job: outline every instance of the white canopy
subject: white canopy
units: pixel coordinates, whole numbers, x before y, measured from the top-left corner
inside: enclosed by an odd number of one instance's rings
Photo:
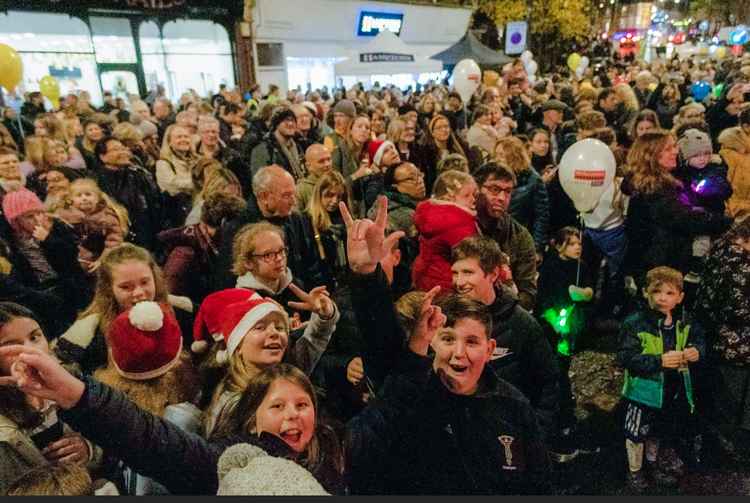
[[[387,30],[382,30],[373,40],[363,47],[352,52],[350,57],[340,62],[335,64],[335,72],[337,76],[348,75],[387,75],[442,72],[443,67],[442,62],[417,55],[395,34]]]

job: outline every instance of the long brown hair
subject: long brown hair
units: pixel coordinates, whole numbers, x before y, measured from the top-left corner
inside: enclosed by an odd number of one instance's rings
[[[332,465],[339,474],[343,471],[343,461],[338,442],[333,431],[329,428],[320,426],[318,413],[319,409],[315,390],[307,375],[292,365],[284,363],[280,363],[261,370],[251,381],[243,391],[241,397],[225,417],[217,425],[215,435],[219,437],[255,432],[257,410],[275,381],[281,379],[285,380],[301,388],[311,399],[315,412],[315,428],[313,436],[305,451],[301,464],[315,475],[326,467]]]
[[[627,156],[627,173],[631,178],[631,182],[636,191],[646,194],[652,194],[668,188],[681,186],[679,181],[661,167],[658,160],[659,156],[670,140],[674,141],[673,135],[667,131],[662,130],[649,132],[636,139]]]
[[[43,414],[33,408],[27,403],[25,394],[15,386],[0,386],[0,413],[18,425],[19,428],[26,429],[32,429],[40,425],[43,420]],[[33,312],[18,304],[10,302],[0,302],[0,328],[18,318],[27,318],[38,322]]]
[[[110,324],[119,313],[120,309],[113,292],[113,284],[112,271],[115,266],[120,265],[128,261],[135,261],[145,263],[150,268],[153,275],[155,288],[155,296],[154,301],[161,303],[167,302],[168,292],[161,270],[150,253],[145,249],[129,243],[124,243],[103,253],[100,266],[97,272],[97,279],[94,297],[90,305],[79,316],[79,320],[96,313],[101,316],[99,328],[105,334]]]

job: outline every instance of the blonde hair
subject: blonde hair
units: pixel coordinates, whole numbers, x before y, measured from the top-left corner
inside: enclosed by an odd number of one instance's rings
[[[69,155],[68,145],[65,142],[53,139],[48,139],[43,145],[43,155],[45,168],[44,170],[46,171],[55,166],[51,166],[49,160],[50,155],[54,149],[61,148],[66,151],[66,155]]]
[[[469,164],[467,159],[463,155],[456,153],[451,153],[442,158],[437,164],[436,170],[438,174],[440,174],[446,171],[452,170],[469,173]]]
[[[63,142],[67,147],[71,142],[67,135],[63,122],[53,113],[47,113],[36,117],[35,122],[41,122],[44,127],[47,131],[48,138]]]
[[[631,176],[631,183],[636,190],[645,194],[652,194],[669,187],[680,187],[681,183],[673,176],[661,167],[658,160],[660,154],[670,139],[674,141],[673,135],[667,131],[650,131],[636,139],[627,156],[627,170]]]
[[[72,181],[69,187],[65,203],[66,207],[72,206],[73,191],[78,188],[84,186],[88,187],[96,194],[99,199],[97,206],[96,211],[100,211],[106,207],[116,215],[120,226],[123,231],[123,235],[127,235],[130,223],[127,209],[112,199],[109,195],[102,191],[95,180],[90,178],[82,178]]]
[[[321,258],[325,258],[326,256],[321,237],[321,233],[329,229],[332,224],[330,216],[328,212],[322,203],[323,194],[326,190],[339,188],[343,195],[342,199],[348,207],[352,206],[349,189],[342,175],[338,172],[334,170],[321,176],[315,185],[306,210],[311,219],[314,231],[314,236]]]
[[[439,175],[433,187],[433,194],[435,198],[443,200],[450,200],[467,184],[473,183],[476,184],[475,180],[470,174],[455,170],[448,170]]]
[[[71,463],[61,463],[57,464],[45,464],[27,471],[10,485],[7,491],[7,496],[94,496],[94,489],[92,479],[87,469],[83,466]]]
[[[232,271],[236,276],[241,276],[249,272],[247,262],[256,249],[256,239],[258,235],[264,232],[269,232],[276,233],[286,243],[284,232],[281,228],[267,222],[260,222],[247,225],[238,232],[234,239],[232,248],[233,260],[233,266]]]
[[[46,171],[46,163],[44,159],[45,147],[48,138],[34,135],[35,136],[27,136],[24,143],[25,145],[25,154],[26,160],[30,162],[35,167],[37,171]]]
[[[204,201],[214,194],[221,192],[229,185],[236,185],[242,194],[241,184],[236,175],[230,170],[219,164],[215,168],[204,171],[204,178],[205,182],[201,188],[200,196]],[[206,163],[203,168],[214,165],[211,163]]]
[[[615,85],[613,89],[620,100],[625,106],[628,111],[633,111],[638,112],[640,109],[640,105],[636,96],[633,90],[629,84],[623,82]]]
[[[114,127],[112,132],[112,136],[123,143],[128,143],[130,144],[137,143],[143,140],[143,134],[132,124],[128,122],[123,122]]]
[[[510,136],[498,140],[493,150],[496,151],[498,147],[502,148],[505,160],[504,164],[510,168],[516,175],[518,175],[529,169],[531,161],[529,155],[526,145],[517,137]]]
[[[215,159],[201,157],[196,163],[193,169],[192,173],[194,185],[195,187],[200,189],[201,193],[204,186],[207,181],[217,170],[222,169],[223,165]]]
[[[407,336],[410,336],[414,331],[419,321],[422,306],[426,293],[421,291],[412,291],[401,296],[395,304],[395,308],[398,321]]]
[[[684,288],[684,278],[681,272],[666,266],[658,266],[648,271],[646,277],[646,292],[650,294],[657,288],[665,284],[673,287],[679,291],[682,292]]]
[[[397,147],[400,141],[401,141],[401,137],[407,125],[403,119],[398,118],[391,120],[388,126],[386,134],[386,140],[393,142]]]
[[[168,292],[161,270],[148,250],[129,243],[124,243],[116,247],[105,251],[100,258],[100,266],[97,271],[97,281],[93,300],[87,308],[79,316],[79,320],[92,315],[100,315],[99,329],[105,334],[110,324],[121,310],[113,294],[113,268],[126,262],[133,261],[144,263],[149,267],[153,275],[155,290],[154,302],[167,302]]]

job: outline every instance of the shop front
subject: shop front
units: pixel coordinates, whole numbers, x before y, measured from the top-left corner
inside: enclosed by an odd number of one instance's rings
[[[88,90],[95,104],[101,104],[103,91],[111,91],[116,97],[135,93],[144,96],[161,85],[170,99],[176,100],[189,88],[204,96],[217,92],[221,83],[234,88],[237,64],[234,47],[235,23],[242,17],[242,1],[220,2],[208,0],[79,0],[73,1],[41,0],[30,2],[23,0],[6,0],[0,14],[0,42],[13,47],[21,56],[24,66],[24,77],[19,87],[22,92],[39,90],[39,79],[49,74],[59,81],[62,94],[78,90]]]
[[[386,29],[399,35],[400,39],[412,49],[417,57],[427,58],[445,49],[460,39],[466,32],[472,11],[467,8],[346,0],[256,0],[253,12],[257,80],[266,91],[268,84],[276,84],[285,89],[300,88],[304,90],[343,85],[347,87],[356,82],[364,82],[366,86],[377,81],[382,84],[391,83],[404,87],[437,76],[430,73],[419,73],[396,75],[336,76],[335,65],[372,40],[380,31]]]

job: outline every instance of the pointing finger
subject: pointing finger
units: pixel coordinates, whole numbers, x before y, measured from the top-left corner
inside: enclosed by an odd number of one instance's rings
[[[339,202],[339,206],[340,212],[345,223],[347,230],[351,229],[354,223],[354,221],[345,203],[343,202]]]

